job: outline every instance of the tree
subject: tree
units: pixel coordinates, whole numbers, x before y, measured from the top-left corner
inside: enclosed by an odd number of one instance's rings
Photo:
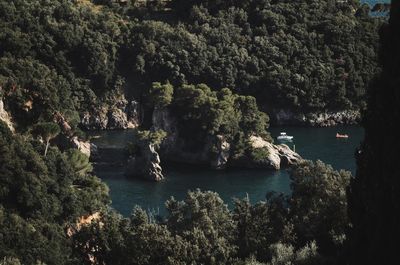
[[[234,223],[230,213],[227,207],[219,196],[213,192],[202,192],[198,191],[188,192],[187,196],[184,201],[176,201],[173,197],[165,203],[168,211],[167,220],[167,226],[173,235],[179,236],[189,245],[187,251],[188,251],[186,263],[211,264],[227,264],[235,254],[236,248],[233,243],[234,235]]]
[[[76,174],[83,175],[90,174],[93,169],[93,168],[89,160],[89,157],[78,150],[76,149],[68,149],[66,153],[67,159],[73,168],[73,169]]]
[[[162,84],[158,82],[154,82],[151,87],[149,91],[149,94],[150,100],[152,104],[155,108],[162,108],[166,107],[172,102],[173,96],[173,91],[174,91],[173,87],[170,83]]]
[[[350,182],[351,177],[351,173],[346,171],[335,171],[330,165],[326,165],[320,161],[313,162],[309,161],[304,161],[295,167],[290,174],[291,181],[292,195],[289,200],[290,213],[299,246],[302,246],[315,239],[321,253],[323,253],[331,255],[342,248],[346,236],[346,232],[350,226],[350,222],[347,213],[347,203],[346,190]]]
[[[45,151],[44,152],[44,156],[46,156],[50,142],[50,140],[56,137],[60,132],[60,128],[56,123],[50,122],[42,122],[44,123],[39,123],[34,126],[33,133],[42,137],[42,138],[46,143]]]

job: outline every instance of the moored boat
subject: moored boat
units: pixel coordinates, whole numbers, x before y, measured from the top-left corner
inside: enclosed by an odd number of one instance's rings
[[[350,137],[346,134],[341,134],[337,133],[336,136],[336,138],[348,138]]]
[[[279,136],[277,138],[278,140],[285,141],[290,141],[295,137],[287,135],[287,133],[285,132],[281,132]]]

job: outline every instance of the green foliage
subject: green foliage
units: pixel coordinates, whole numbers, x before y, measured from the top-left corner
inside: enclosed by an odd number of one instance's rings
[[[129,143],[126,147],[126,151],[128,155],[133,155],[140,156],[142,151],[143,147],[150,144],[155,146],[158,149],[164,140],[167,136],[166,132],[162,130],[151,131],[147,130],[136,130],[133,139],[133,141]]]
[[[50,149],[46,157],[41,156],[42,146],[39,142],[33,141],[27,136],[23,137],[17,134],[11,135],[9,131],[4,130],[5,125],[1,122],[0,139],[0,237],[0,257],[16,257],[24,264],[42,264],[38,261],[48,264],[70,264],[76,261],[72,251],[70,239],[66,235],[65,229],[66,223],[75,222],[77,217],[105,208],[109,201],[107,188],[98,178],[83,171],[77,171],[77,165],[72,163],[77,161],[66,154],[61,153],[57,148]]]
[[[148,80],[157,75],[158,80],[170,80],[173,85],[203,82],[216,89],[228,87],[239,93],[256,96],[259,104],[269,110],[276,108],[291,108],[304,111],[314,110],[359,108],[364,102],[365,87],[377,71],[376,53],[377,49],[378,29],[384,19],[356,16],[354,10],[362,8],[356,1],[339,3],[334,0],[321,0],[308,2],[278,1],[263,0],[259,1],[178,1],[172,1],[173,9],[177,10],[178,27],[168,21],[144,21],[135,25],[130,31],[132,44],[138,49],[129,52],[132,58],[140,58],[133,68],[135,74],[143,76]]]
[[[77,169],[83,169],[72,163],[77,161],[71,159],[70,152],[63,154],[56,148],[51,149],[45,159],[37,151],[41,149],[37,142],[30,143],[20,136],[9,137],[0,135],[0,148],[2,155],[0,158],[0,200],[2,205],[27,218],[42,218],[50,221],[55,220],[63,220],[66,218],[73,218],[101,208],[108,202],[107,188],[95,177],[89,174],[84,174],[84,171],[77,171]]]
[[[39,123],[35,125],[33,129],[33,133],[42,137],[43,140],[47,142],[53,138],[55,138],[60,132],[60,128],[56,123],[50,122],[46,122],[42,123]]]
[[[258,109],[255,99],[250,96],[242,96],[235,94],[230,90],[225,88],[217,92],[213,91],[205,84],[198,85],[184,85],[175,89],[174,99],[171,106],[178,120],[179,131],[181,135],[189,141],[194,138],[199,139],[203,139],[209,135],[224,135],[228,141],[233,141],[240,138],[240,136],[261,135],[270,140],[269,135],[266,130],[268,126],[269,117]]]
[[[43,264],[38,261],[48,264],[67,264],[72,261],[71,256],[71,249],[62,226],[46,221],[40,220],[26,220],[17,214],[11,213],[0,207],[0,236],[3,238],[0,242],[0,256],[18,257],[20,263],[15,259],[6,259],[0,262],[4,262],[4,264]]]
[[[310,265],[315,264],[313,265],[321,264],[321,262],[317,249],[315,242],[311,242],[311,243],[296,251],[292,245],[283,244],[279,242],[279,243],[274,244],[269,247],[271,254],[272,252],[272,257],[271,262],[267,263],[267,265]]]
[[[88,254],[93,255],[99,263],[114,264],[228,264],[254,256],[259,261],[274,264],[314,264],[318,260],[317,253],[335,258],[342,248],[345,232],[349,228],[345,187],[349,184],[350,173],[336,171],[320,162],[303,162],[291,172],[293,194],[289,197],[277,196],[251,206],[249,200],[237,201],[233,211],[229,211],[217,194],[210,192],[190,192],[184,201],[169,200],[167,204],[168,214],[165,220],[155,221],[142,210],[136,209],[132,217],[127,219],[110,212],[103,213],[101,221],[83,228],[70,238],[65,235],[65,224],[75,222],[77,217],[102,210],[109,204],[107,187],[90,173],[91,167],[86,158],[74,151],[60,152],[56,147],[47,151],[50,140],[60,132],[58,125],[44,121],[54,120],[55,113],[62,113],[75,128],[83,112],[95,109],[104,102],[112,104],[114,94],[122,92],[141,99],[147,97],[155,108],[170,107],[177,115],[184,138],[198,139],[223,134],[237,146],[236,153],[246,152],[246,137],[255,134],[267,138],[268,116],[259,110],[287,108],[303,111],[358,108],[365,105],[365,88],[379,68],[376,63],[377,31],[383,20],[367,16],[367,10],[356,1],[316,0],[310,1],[270,0],[248,1],[171,1],[172,14],[159,3],[138,7],[134,0],[124,6],[121,1],[93,1],[106,6],[97,6],[88,1],[5,0],[0,2],[0,78],[1,94],[20,130],[27,131],[36,124],[32,130],[46,141],[45,157],[41,156],[43,145],[29,136],[13,135],[0,121],[0,257],[10,257],[0,263],[33,264],[40,262],[48,264],[91,264]],[[388,89],[372,89],[371,103],[366,122],[368,135],[361,154],[359,178],[353,183],[352,216],[360,235],[357,242],[365,249],[378,249],[378,255],[391,257],[395,244],[387,250],[377,234],[392,235],[393,224],[384,229],[393,212],[389,206],[396,205],[396,163],[389,163],[396,157],[395,139],[379,132],[396,131],[392,116],[398,112],[397,76],[396,52],[390,50],[399,42],[384,35],[396,31],[392,28],[382,34],[388,38],[383,47],[389,51],[382,60],[389,71],[376,81]],[[137,138],[160,145],[166,133],[144,131]],[[370,237],[362,236],[376,223],[386,233],[375,233]],[[381,179],[376,188],[368,189],[376,180],[377,175]],[[265,154],[262,149],[253,154],[258,158]],[[379,200],[372,203],[369,193]]]
[[[241,200],[235,200],[235,205],[233,218],[237,223],[237,244],[239,248],[238,252],[240,257],[243,258],[253,255],[260,261],[268,261],[271,256],[268,246],[280,242],[292,243],[294,239],[293,230],[293,226],[290,221],[288,214],[288,210],[285,206],[285,197],[277,197],[268,201],[256,203],[255,206],[251,204],[248,198]]]
[[[42,138],[46,143],[45,151],[44,152],[44,156],[48,155],[47,154],[48,149],[50,140],[54,138],[59,134],[61,130],[59,126],[55,123],[51,122],[45,122],[43,123],[39,123],[35,125],[32,132],[37,135],[41,136]]]
[[[0,265],[21,265],[20,260],[16,258],[5,257],[1,260],[0,261]]]
[[[178,235],[184,239],[189,246],[187,264],[194,261],[198,264],[224,264],[228,263],[233,255],[235,255],[236,249],[233,243],[235,226],[228,208],[217,194],[212,192],[201,192],[199,190],[192,192],[188,192],[187,196],[184,201],[179,202],[172,198],[165,203],[168,211],[167,218],[167,225],[172,234]]]
[[[365,87],[377,71],[376,55],[378,34],[377,30],[384,19],[362,15],[364,9],[355,1],[339,3],[335,0],[320,0],[304,2],[262,0],[258,1],[171,1],[172,11],[160,1],[92,1],[101,6],[85,1],[49,1],[5,0],[0,5],[1,18],[0,49],[0,84],[4,90],[4,99],[21,128],[29,127],[41,120],[49,120],[54,112],[72,111],[80,114],[95,109],[106,100],[108,95],[117,93],[121,78],[125,80],[123,90],[126,94],[140,99],[151,90],[151,104],[163,106],[169,104],[173,93],[168,85],[152,87],[154,80],[162,83],[170,80],[175,87],[190,84],[204,83],[218,91],[226,86],[239,95],[253,95],[262,109],[270,111],[277,108],[291,108],[302,111],[315,110],[359,108],[365,104]]]
[[[251,156],[253,160],[257,162],[257,161],[261,161],[268,157],[269,153],[268,149],[265,147],[261,148],[251,148],[250,153]]]
[[[303,245],[315,239],[322,252],[333,252],[343,246],[346,232],[350,224],[347,212],[347,203],[346,190],[350,182],[351,177],[351,173],[346,171],[336,171],[330,166],[318,161],[314,163],[310,161],[305,161],[291,171],[291,181],[292,195],[290,201],[290,205],[292,220],[299,244]]]
[[[69,149],[65,154],[69,164],[71,164],[72,167],[75,173],[81,175],[86,175],[92,172],[93,168],[89,160],[89,157],[78,150],[76,149]]]
[[[149,91],[149,98],[152,105],[157,108],[162,108],[166,107],[170,104],[171,104],[173,97],[173,87],[170,83],[162,84],[158,82],[154,82],[151,87]]]
[[[154,131],[142,130],[137,130],[134,137],[134,141],[138,144],[140,145],[142,143],[149,143],[154,145],[158,147],[158,145],[159,147],[165,138],[166,138],[167,134],[165,131],[161,130]]]
[[[236,200],[234,210],[230,211],[218,195],[213,192],[202,192],[198,190],[193,192],[189,192],[184,200],[178,201],[172,198],[166,202],[167,214],[164,218],[155,219],[139,207],[135,207],[130,218],[124,218],[110,211],[103,213],[101,220],[84,227],[73,236],[75,251],[84,259],[90,253],[100,262],[119,264],[255,264],[264,264],[277,265],[282,264],[305,265],[328,264],[338,258],[336,255],[328,256],[331,260],[325,258],[320,250],[317,238],[305,243],[295,234],[297,224],[296,219],[291,213],[292,207],[290,202],[293,198],[286,198],[282,196],[271,196],[265,201],[252,205],[248,199]],[[305,197],[314,197],[309,192]],[[319,223],[314,218],[313,222]],[[312,184],[308,189],[312,190]],[[321,229],[318,233],[324,233]],[[91,263],[87,260],[85,264]]]

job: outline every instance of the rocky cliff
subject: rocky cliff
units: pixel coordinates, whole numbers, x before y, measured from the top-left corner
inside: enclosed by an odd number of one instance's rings
[[[135,128],[139,126],[141,118],[140,115],[140,104],[136,101],[129,101],[124,98],[126,97],[122,97],[113,105],[107,105],[107,104],[92,111],[85,112],[82,117],[81,122],[82,127],[87,130],[103,130],[107,129],[111,130],[116,129],[122,129]]]
[[[5,110],[3,101],[0,98],[0,120],[6,123],[6,124],[10,129],[13,133],[15,131],[14,128],[11,118],[11,117],[7,111]]]

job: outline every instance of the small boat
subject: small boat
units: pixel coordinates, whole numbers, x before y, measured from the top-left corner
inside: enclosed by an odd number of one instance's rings
[[[285,141],[290,141],[295,137],[287,135],[286,132],[281,132],[279,136],[277,138],[278,140]]]
[[[337,133],[336,136],[336,138],[348,138],[350,137],[346,134],[341,134]]]

